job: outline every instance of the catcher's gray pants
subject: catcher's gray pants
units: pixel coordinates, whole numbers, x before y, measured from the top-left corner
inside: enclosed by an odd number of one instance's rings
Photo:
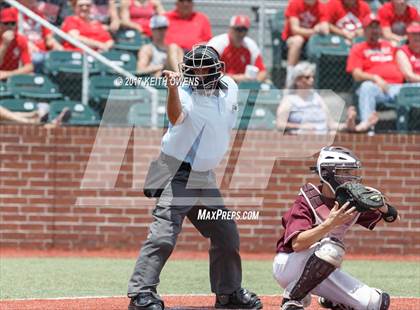
[[[159,275],[166,262],[173,250],[185,216],[189,219],[205,238],[210,238],[211,244],[209,251],[210,261],[210,279],[212,292],[219,294],[229,294],[241,287],[242,274],[239,250],[239,237],[236,224],[233,220],[202,220],[198,219],[199,210],[215,210],[220,209],[227,210],[223,204],[223,200],[215,182],[215,176],[213,172],[190,172],[190,164],[182,163],[180,167],[162,193],[153,212],[153,222],[150,227],[150,232],[141,250],[128,286],[128,297],[133,297],[144,291],[155,291],[159,281]]]

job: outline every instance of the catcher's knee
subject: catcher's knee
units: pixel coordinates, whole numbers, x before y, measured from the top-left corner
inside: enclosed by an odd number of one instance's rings
[[[317,257],[331,264],[337,268],[341,266],[345,252],[345,248],[343,243],[337,239],[333,238],[323,238],[318,247],[314,252]]]

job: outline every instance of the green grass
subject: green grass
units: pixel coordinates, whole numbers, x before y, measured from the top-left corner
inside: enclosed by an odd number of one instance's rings
[[[134,266],[135,259],[77,258],[0,258],[0,299],[21,298],[36,298],[59,297],[125,295],[128,279]],[[413,296],[420,297],[420,265],[416,262],[351,261],[346,261],[342,268],[369,285],[381,288],[389,292],[394,296]],[[208,270],[208,262],[199,260],[170,260],[162,273],[159,289],[160,294],[210,294]],[[282,291],[271,275],[272,261],[243,261],[243,282],[244,286],[261,294],[280,294]]]

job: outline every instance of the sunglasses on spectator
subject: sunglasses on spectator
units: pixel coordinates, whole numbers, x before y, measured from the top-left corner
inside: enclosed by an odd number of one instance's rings
[[[178,0],[178,2],[193,2],[193,0]]]
[[[244,27],[235,27],[234,30],[238,32],[247,32],[248,30],[248,28]]]
[[[76,6],[81,7],[85,7],[83,6],[87,7],[91,7],[93,5],[89,4],[79,4]]]
[[[16,22],[0,22],[0,24],[5,25],[3,26],[14,27],[16,24]]]

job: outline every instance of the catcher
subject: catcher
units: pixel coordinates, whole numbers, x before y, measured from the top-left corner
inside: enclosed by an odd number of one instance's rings
[[[317,166],[313,168],[320,177],[321,184],[316,186],[309,183],[303,186],[292,208],[286,212],[282,219],[284,232],[277,244],[277,253],[273,265],[273,273],[280,286],[284,288],[282,310],[292,310],[303,309],[309,306],[311,299],[311,293],[319,296],[318,302],[322,307],[327,309],[386,310],[390,308],[390,295],[378,289],[370,287],[339,269],[346,251],[343,242],[345,234],[355,223],[372,230],[381,219],[391,223],[398,218],[397,210],[386,202],[384,196],[378,191],[360,184],[361,179],[358,175],[361,167],[360,161],[350,150],[340,147],[322,147],[317,162]]]

